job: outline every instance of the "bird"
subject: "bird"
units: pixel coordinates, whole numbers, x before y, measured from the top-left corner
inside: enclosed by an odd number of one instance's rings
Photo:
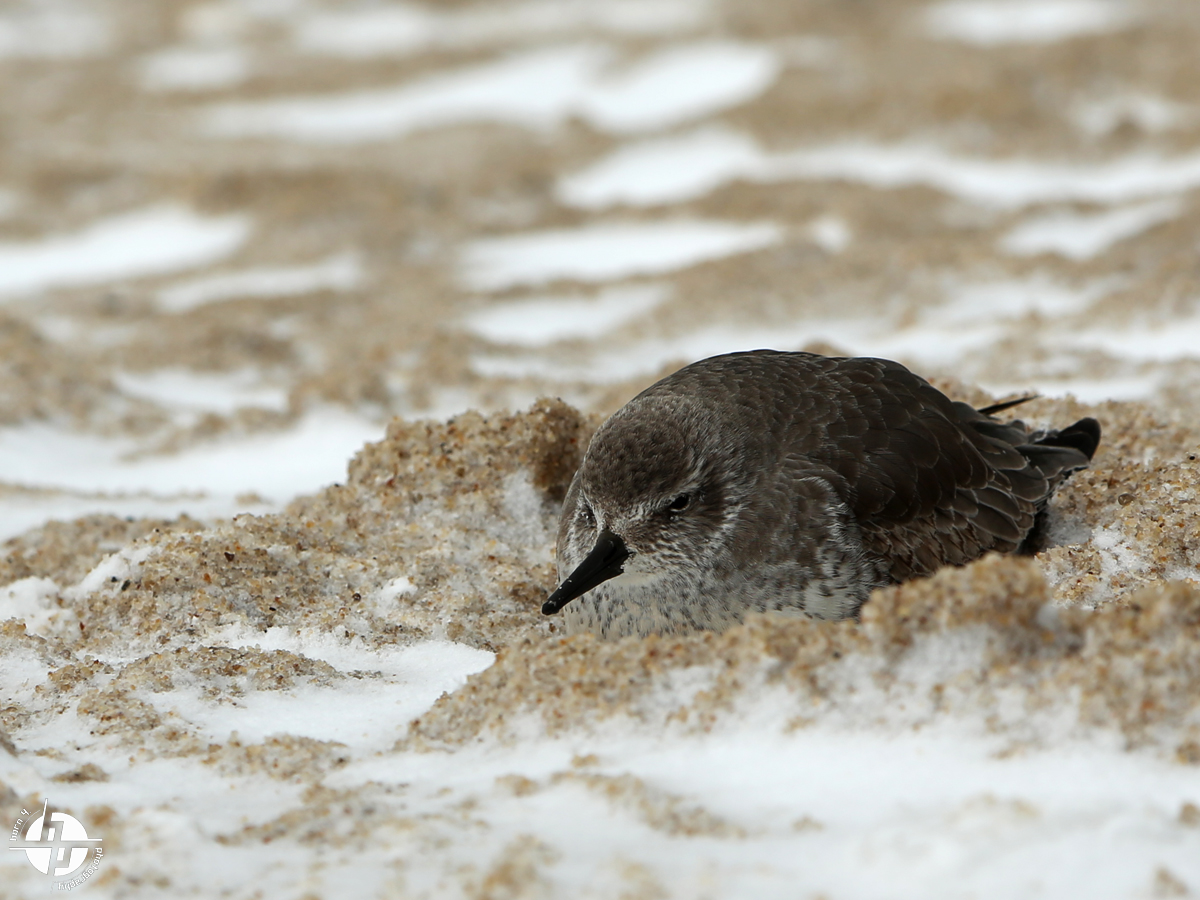
[[[1019,420],[1002,421],[996,416],[1032,396],[979,409],[949,397],[896,361],[757,349],[716,356],[687,365],[642,391],[603,423],[594,434],[564,498],[557,538],[558,587],[541,607],[544,615],[562,614],[566,634],[590,632],[604,639],[727,629],[753,611],[773,611],[819,619],[855,618],[875,588],[929,575],[941,567],[963,565],[989,552],[1032,553],[1043,532],[1048,501],[1065,477],[1089,464],[1100,441],[1100,423],[1088,417],[1060,430],[1032,430]]]

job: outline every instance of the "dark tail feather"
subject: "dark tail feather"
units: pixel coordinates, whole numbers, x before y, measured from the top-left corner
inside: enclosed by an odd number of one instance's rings
[[[1035,444],[1047,446],[1072,448],[1079,451],[1090,461],[1093,457],[1100,441],[1101,435],[1101,426],[1097,420],[1091,417],[1082,419],[1062,430],[1057,432],[1050,432],[1036,439]]]
[[[1098,446],[1102,428],[1094,418],[1084,418],[1060,431],[1050,431],[1030,436],[1032,440],[1018,449],[1042,475],[1048,488],[1043,499],[1038,503],[1034,525],[1017,551],[1021,553],[1035,553],[1044,548],[1047,531],[1046,524],[1046,505],[1057,487],[1072,473],[1088,466]]]
[[[1038,394],[1032,394],[991,405],[978,410],[982,415],[990,416],[1014,407],[1039,398]]]
[[[1047,480],[1049,488],[1046,500],[1061,481],[1073,472],[1087,467],[1099,444],[1101,430],[1098,422],[1091,418],[1084,418],[1060,431],[1049,431],[1030,435],[1031,441],[1017,448]]]

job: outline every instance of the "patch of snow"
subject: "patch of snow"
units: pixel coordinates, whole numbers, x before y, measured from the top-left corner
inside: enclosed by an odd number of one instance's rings
[[[368,598],[373,611],[376,615],[386,618],[388,614],[394,612],[398,598],[415,594],[417,590],[415,586],[407,576],[400,576],[388,582],[381,587]]]
[[[160,496],[191,492],[230,497],[251,492],[270,499],[282,501],[344,479],[347,462],[365,441],[379,438],[381,426],[336,409],[322,408],[311,412],[287,430],[222,440],[167,456],[149,456],[131,460],[127,456],[139,449],[132,441],[78,433],[47,424],[31,423],[0,429],[0,468],[12,482],[32,487],[61,488],[74,491],[119,493],[146,492]]]
[[[1127,123],[1131,124],[1148,133],[1158,133],[1182,126],[1195,119],[1195,108],[1162,97],[1133,93],[1124,93],[1113,96],[1079,102],[1070,109],[1069,118],[1084,133],[1096,137],[1108,135]]]
[[[414,53],[434,48],[459,48],[577,36],[586,37],[601,33],[642,36],[664,36],[692,29],[707,19],[709,3],[704,0],[578,0],[564,3],[559,0],[528,0],[524,2],[478,4],[457,10],[406,3],[392,3],[305,12],[296,21],[294,34],[297,47],[306,51],[355,58]]]
[[[1132,8],[1122,0],[948,0],[926,7],[925,16],[926,31],[933,37],[960,41],[986,47],[1008,44],[1048,44],[1077,37],[1107,33],[1127,27],[1133,22]]]
[[[1051,213],[1033,218],[1018,225],[1000,240],[1002,250],[1015,255],[1028,256],[1049,252],[1077,261],[1093,258],[1118,243],[1177,217],[1182,211],[1182,203],[1173,197],[1161,200],[1089,214],[1066,212]]]
[[[468,676],[491,666],[495,654],[451,642],[428,641],[407,647],[370,652],[363,649],[353,654],[354,672],[361,673],[325,686],[306,682],[283,690],[250,692],[226,704],[208,701],[199,690],[177,689],[169,693],[149,694],[144,697],[163,712],[173,711],[186,721],[198,726],[209,740],[226,740],[234,731],[243,742],[259,742],[273,735],[293,735],[343,743],[357,751],[380,751],[391,746],[406,733],[409,722],[426,712],[440,696],[463,685]],[[344,664],[347,654],[336,654]],[[310,655],[302,649],[292,651]]]
[[[26,0],[8,6],[0,14],[0,58],[40,58],[61,60],[94,56],[103,53],[111,47],[112,31],[109,21],[95,9],[70,0]]]
[[[145,561],[158,552],[159,548],[151,544],[144,544],[127,547],[102,559],[78,584],[64,589],[64,596],[78,601],[92,593],[102,590],[118,590],[120,585],[127,579],[136,578],[138,570]]]
[[[191,493],[180,495],[155,495],[144,492],[128,493],[111,493],[80,491],[17,491],[0,494],[0,541],[19,535],[53,520],[70,521],[84,516],[103,513],[138,518],[174,518],[184,513],[201,520],[227,518],[242,512],[261,514],[276,511],[277,505],[253,494],[239,495],[225,494],[214,496]]]
[[[51,578],[27,577],[0,587],[0,619],[15,619],[24,623],[27,632],[47,636],[49,627],[56,618],[64,614],[64,610],[53,601],[59,593],[59,586]],[[36,683],[40,683],[45,678],[45,669],[39,666],[25,673],[25,679],[36,678]],[[5,681],[14,688],[20,682],[14,677],[14,681]],[[6,677],[15,675],[5,666],[3,670]]]
[[[17,192],[8,189],[0,188],[0,219],[7,218],[14,214],[20,208],[21,202],[20,196]]]
[[[206,133],[224,137],[271,137],[329,143],[350,143],[394,138],[418,130],[463,123],[507,123],[545,130],[578,115],[600,129],[618,132],[649,130],[708,115],[752,99],[773,83],[779,68],[772,50],[758,46],[720,41],[668,47],[623,67],[612,67],[612,49],[593,44],[544,48],[505,57],[497,61],[430,75],[394,88],[333,95],[223,104],[211,108],[202,119]]]
[[[144,90],[159,92],[197,92],[223,89],[241,84],[248,78],[251,69],[249,53],[243,48],[235,45],[185,46],[163,48],[141,59],[137,66],[139,82]]]
[[[710,260],[758,250],[780,242],[784,234],[773,222],[737,223],[706,220],[674,219],[655,222],[601,223],[578,228],[518,234],[478,240],[466,245],[460,253],[460,277],[469,288],[486,291],[563,279],[594,282],[673,271]]]
[[[725,128],[710,126],[684,135],[653,139],[623,145],[606,158],[578,172],[561,178],[556,189],[559,199],[567,205],[590,209],[597,209],[615,205],[651,206],[686,201],[706,194],[726,183],[741,177],[751,177],[760,170],[764,155],[752,138]]]
[[[750,137],[724,129],[707,128],[681,136],[628,144],[583,170],[563,177],[558,186],[559,199],[568,204],[595,210],[616,204],[653,206],[699,198],[725,184],[738,179],[766,183],[810,180],[859,182],[882,190],[924,185],[971,202],[1001,209],[1016,209],[1037,203],[1066,202],[1118,203],[1187,191],[1200,185],[1200,154],[1165,157],[1144,153],[1088,164],[1022,159],[992,159],[957,156],[931,144],[882,145],[851,142],[780,152],[765,152]]]
[[[598,82],[581,101],[583,115],[599,128],[616,133],[630,133],[669,127],[740,105],[758,96],[774,83],[780,71],[778,60],[768,47],[713,41],[702,43],[667,47]]]
[[[822,249],[831,254],[839,253],[845,250],[852,241],[853,235],[847,223],[841,218],[830,215],[819,216],[808,225],[809,234],[814,242]]]
[[[1151,399],[1162,384],[1161,374],[1151,374],[1119,376],[1103,378],[1057,378],[1039,377],[1034,385],[1027,383],[981,381],[980,386],[998,396],[1002,396],[1031,390],[1043,397],[1065,397],[1069,395],[1085,403],[1100,403],[1109,400],[1127,401]]]
[[[962,284],[948,289],[949,299],[942,305],[930,308],[925,315],[926,319],[951,324],[973,323],[1018,318],[1034,313],[1048,317],[1061,317],[1073,315],[1085,310],[1096,300],[1109,291],[1110,284],[1099,282],[1080,289],[1071,288],[1046,277],[1036,275],[1031,278]]]
[[[34,293],[52,288],[76,286],[162,274],[212,263],[231,254],[244,243],[250,232],[250,222],[244,215],[200,216],[181,206],[159,205],[102,219],[73,234],[46,237],[40,241],[0,243],[0,297]]]
[[[288,394],[286,389],[264,385],[258,371],[247,369],[225,373],[205,373],[184,369],[165,369],[139,373],[116,372],[112,377],[114,384],[125,395],[149,401],[167,409],[218,413],[227,415],[248,407],[285,411],[288,406]]]
[[[492,304],[467,316],[463,323],[466,330],[491,342],[533,347],[543,346],[565,339],[598,337],[648,313],[665,300],[670,288],[663,284],[617,285],[604,289],[589,297],[575,296],[539,297]]]
[[[351,251],[332,255],[323,260],[306,265],[249,268],[206,276],[175,283],[158,292],[157,300],[160,310],[171,313],[183,313],[204,305],[232,299],[293,296],[326,291],[351,291],[361,286],[365,278],[359,256]]]
[[[1102,350],[1117,358],[1140,362],[1163,362],[1200,357],[1200,313],[1161,322],[1141,317],[1116,328],[1092,327],[1071,332],[1065,339],[1066,346]]]

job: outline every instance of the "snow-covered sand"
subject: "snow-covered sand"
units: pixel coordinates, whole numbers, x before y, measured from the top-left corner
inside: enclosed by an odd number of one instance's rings
[[[859,9],[697,0],[334,4],[219,0],[144,16],[115,4],[61,0],[0,10],[0,81],[12,143],[0,150],[0,810],[6,824],[48,800],[106,842],[96,876],[76,890],[100,897],[1172,897],[1200,891],[1200,560],[1197,549],[1200,285],[1194,277],[1200,190],[1200,22],[1158,4],[1104,0],[903,2]],[[757,620],[726,634],[605,644],[564,636],[538,609],[555,580],[553,540],[562,493],[596,422],[669,369],[705,355],[764,346],[896,357],[968,402],[1037,392],[1020,414],[1040,426],[1095,414],[1106,428],[1100,454],[1055,499],[1049,545],[1032,560],[990,560],[875,596],[859,624]],[[0,855],[0,896],[41,897],[48,883],[21,851]]]

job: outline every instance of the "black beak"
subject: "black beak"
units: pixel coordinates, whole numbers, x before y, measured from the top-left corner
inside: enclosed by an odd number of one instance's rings
[[[543,615],[552,615],[558,612],[570,602],[603,582],[624,572],[623,564],[631,554],[620,537],[604,529],[599,535],[593,550],[562,583],[542,606]]]

